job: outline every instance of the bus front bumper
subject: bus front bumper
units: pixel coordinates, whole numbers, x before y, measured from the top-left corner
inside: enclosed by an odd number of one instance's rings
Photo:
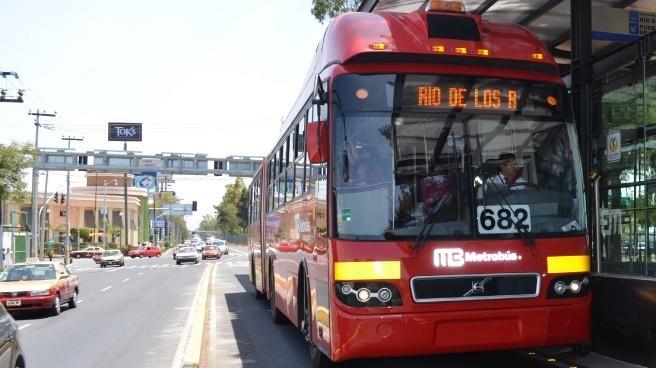
[[[332,325],[336,330],[333,334],[331,358],[335,361],[372,357],[410,356],[479,351],[517,349],[561,345],[575,345],[588,343],[590,339],[590,307],[588,298],[587,302],[567,305],[488,310],[394,314],[360,315],[348,313],[338,307],[334,308]]]

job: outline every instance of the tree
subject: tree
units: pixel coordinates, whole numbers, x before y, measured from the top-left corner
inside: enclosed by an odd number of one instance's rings
[[[329,20],[344,12],[355,11],[359,6],[362,0],[312,0],[312,6],[311,13],[319,22],[323,23],[327,19]]]
[[[217,230],[219,229],[217,219],[216,217],[209,214],[205,214],[207,215],[204,215],[202,220],[199,225],[199,230],[204,231],[212,231]]]
[[[7,146],[0,145],[0,251],[4,252],[2,241],[3,239],[3,207],[4,201],[8,199],[21,200],[26,197],[25,189],[26,185],[23,181],[24,170],[32,165],[34,152],[30,145],[24,144],[13,143]],[[0,262],[2,262],[1,254],[0,256]]]
[[[224,234],[240,235],[245,234],[247,221],[248,199],[247,189],[244,184],[243,179],[238,177],[234,184],[230,184],[226,185],[226,192],[220,204],[214,208],[218,211],[217,219],[218,227]]]

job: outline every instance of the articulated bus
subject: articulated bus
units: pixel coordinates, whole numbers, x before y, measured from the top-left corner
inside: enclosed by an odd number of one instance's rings
[[[538,38],[521,26],[485,21],[456,2],[429,1],[425,8],[410,13],[344,13],[333,20],[319,44],[303,88],[271,153],[266,157],[249,188],[250,278],[258,298],[268,298],[274,323],[291,322],[306,337],[314,366],[358,358],[421,355],[550,346],[584,347],[590,340],[589,252],[581,160],[567,92],[552,56]]]

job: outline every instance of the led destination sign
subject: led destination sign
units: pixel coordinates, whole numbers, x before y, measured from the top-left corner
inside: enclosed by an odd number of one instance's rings
[[[519,93],[517,89],[486,87],[484,88],[468,88],[461,86],[441,86],[421,86],[415,87],[416,101],[416,105],[422,107],[469,109],[498,110],[515,111],[518,107]]]

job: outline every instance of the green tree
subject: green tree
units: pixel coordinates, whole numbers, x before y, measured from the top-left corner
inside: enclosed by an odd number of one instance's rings
[[[212,231],[217,230],[219,229],[217,219],[216,217],[209,214],[205,214],[207,215],[204,215],[202,221],[200,222],[198,230],[203,231]]]
[[[25,189],[26,185],[23,181],[24,170],[32,165],[34,152],[29,144],[23,144],[13,143],[7,146],[0,144],[0,251],[2,251],[3,229],[2,224],[4,223],[3,214],[3,209],[4,201],[8,199],[21,200],[26,197]]]
[[[224,234],[241,235],[245,234],[247,219],[248,193],[242,178],[237,178],[234,184],[230,184],[226,185],[226,192],[220,204],[214,208],[218,211],[217,219],[218,227]]]
[[[322,23],[326,20],[329,20],[344,12],[355,11],[359,6],[362,0],[312,0],[312,6],[311,13],[318,21]]]

